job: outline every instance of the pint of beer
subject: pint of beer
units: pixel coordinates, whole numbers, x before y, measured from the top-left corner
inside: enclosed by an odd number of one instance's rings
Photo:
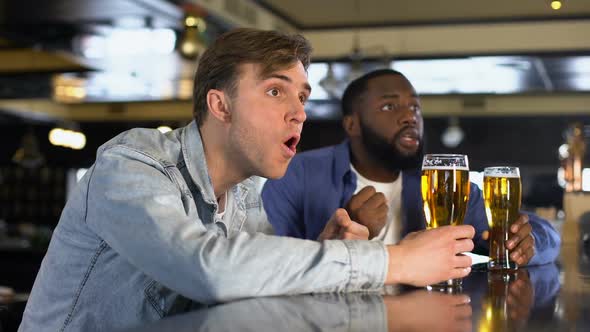
[[[486,214],[489,226],[489,236],[490,258],[488,265],[489,270],[512,270],[517,268],[516,263],[509,260],[509,252],[506,246],[509,236],[509,230],[512,224],[519,218],[521,202],[521,183],[519,171],[518,167],[489,167],[484,169],[484,198]]]
[[[438,154],[424,156],[421,180],[421,190],[422,194],[424,211],[428,228],[434,228],[447,225],[461,225],[466,213],[470,190],[468,161],[466,155]]]
[[[435,228],[448,225],[461,225],[467,210],[470,190],[468,160],[466,155],[448,154],[426,154],[423,160],[421,180],[421,190],[423,201],[423,206],[427,224],[427,228]],[[453,279],[437,284],[428,286],[428,289],[457,288],[461,287],[462,282],[461,279]]]

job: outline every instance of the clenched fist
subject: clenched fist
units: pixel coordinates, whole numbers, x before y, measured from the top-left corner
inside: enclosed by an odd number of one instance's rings
[[[372,238],[378,235],[387,221],[388,207],[384,193],[376,192],[375,188],[371,186],[367,186],[351,197],[345,208],[351,219],[367,227],[369,231],[369,238]]]

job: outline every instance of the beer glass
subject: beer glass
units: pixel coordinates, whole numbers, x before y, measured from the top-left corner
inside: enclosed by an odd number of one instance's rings
[[[484,169],[484,199],[486,214],[489,226],[489,244],[490,260],[487,267],[491,270],[513,270],[517,269],[516,263],[509,260],[509,252],[506,246],[509,236],[509,230],[512,224],[518,219],[521,203],[521,183],[519,169],[515,167],[501,166],[503,167],[489,167]]]
[[[428,228],[430,229],[448,225],[461,225],[467,210],[470,189],[469,176],[468,159],[466,155],[454,154],[428,154],[424,156],[422,167],[421,186],[421,190],[423,201],[423,207]],[[428,289],[437,289],[460,288],[462,284],[462,279],[452,279],[433,285],[428,286]]]

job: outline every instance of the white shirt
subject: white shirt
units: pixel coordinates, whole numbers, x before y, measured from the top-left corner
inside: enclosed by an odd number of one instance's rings
[[[372,181],[362,176],[351,163],[351,170],[356,174],[357,180],[356,191],[353,193],[356,194],[366,186],[373,186],[377,192],[380,192],[384,194],[388,205],[388,211],[386,224],[378,235],[371,240],[382,240],[386,245],[391,244],[396,244],[400,239],[402,214],[401,209],[402,183],[402,176],[401,171],[398,177],[394,182],[389,182],[385,183]]]
[[[228,205],[227,203],[230,199],[229,195],[231,194],[231,190],[230,190],[225,193],[224,206],[222,210],[220,206],[218,210],[218,211],[222,211],[216,213],[214,218],[215,222],[223,222],[224,218],[224,216],[230,214],[231,216],[231,213],[227,213]]]

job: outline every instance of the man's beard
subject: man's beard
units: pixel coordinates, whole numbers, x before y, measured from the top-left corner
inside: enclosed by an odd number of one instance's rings
[[[409,155],[406,155],[399,150],[396,146],[382,137],[377,133],[366,125],[361,121],[362,138],[363,144],[371,157],[372,158],[377,161],[384,167],[390,171],[395,172],[410,169],[415,169],[420,167],[423,159],[423,142],[421,138],[419,144],[417,151]],[[398,142],[401,136],[402,130],[394,137],[394,142]]]

